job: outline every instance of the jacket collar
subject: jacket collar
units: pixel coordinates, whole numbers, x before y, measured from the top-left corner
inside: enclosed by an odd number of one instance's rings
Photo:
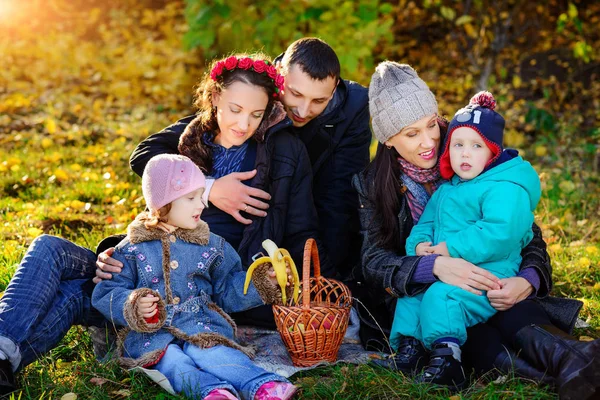
[[[270,129],[286,119],[286,113],[281,102],[279,101],[275,101],[272,109],[269,115],[264,117],[265,119],[254,134],[255,139],[260,142],[265,140],[267,135],[275,131]]]
[[[132,244],[156,240],[160,240],[169,235],[169,234],[159,229],[151,228],[147,228],[144,224],[144,218],[147,214],[147,212],[143,212],[136,217],[136,218],[128,227],[128,236]],[[189,243],[204,245],[208,244],[210,233],[209,228],[207,223],[201,220],[199,226],[195,229],[191,230],[178,228],[170,234],[174,235],[177,238]]]

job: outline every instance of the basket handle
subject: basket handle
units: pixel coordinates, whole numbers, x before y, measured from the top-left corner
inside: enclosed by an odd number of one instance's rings
[[[320,272],[320,263],[317,245],[315,240],[313,238],[309,238],[306,242],[304,250],[303,261],[303,291],[302,289],[303,307],[305,309],[310,309],[310,273],[311,259],[314,266],[314,274],[315,278],[319,278],[321,273]]]

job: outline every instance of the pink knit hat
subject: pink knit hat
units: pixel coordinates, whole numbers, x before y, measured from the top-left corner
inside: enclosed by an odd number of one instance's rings
[[[181,155],[167,154],[162,154],[153,157],[146,165],[142,178],[142,190],[147,205],[150,210],[158,210],[162,207],[183,196],[205,186],[205,177],[198,167],[187,157]]]

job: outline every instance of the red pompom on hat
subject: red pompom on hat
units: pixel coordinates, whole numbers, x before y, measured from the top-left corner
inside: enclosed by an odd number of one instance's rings
[[[494,111],[496,106],[496,102],[492,94],[487,91],[481,91],[471,98],[469,105],[457,111],[449,125],[447,134],[444,143],[439,165],[441,176],[447,180],[451,179],[454,174],[450,161],[449,150],[450,141],[453,131],[461,127],[468,127],[479,133],[493,154],[492,159],[488,162],[486,167],[493,163],[499,158],[503,151],[503,133],[505,125],[505,120],[501,115]]]

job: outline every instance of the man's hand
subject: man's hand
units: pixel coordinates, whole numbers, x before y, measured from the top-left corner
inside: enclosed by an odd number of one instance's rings
[[[96,262],[97,267],[96,272],[96,277],[93,278],[93,282],[97,284],[103,280],[112,278],[112,273],[120,273],[124,264],[116,260],[111,257],[114,252],[114,247],[112,247],[99,254],[98,258]]]
[[[269,205],[261,200],[271,200],[270,194],[262,190],[250,187],[241,182],[253,178],[256,174],[256,169],[248,172],[231,173],[214,181],[214,183],[209,193],[209,201],[219,209],[233,216],[239,222],[247,225],[252,223],[252,220],[244,218],[240,213],[242,211],[260,217],[265,217],[267,214],[264,210],[268,209]]]
[[[488,291],[487,296],[492,306],[499,311],[506,311],[519,302],[529,297],[533,291],[533,286],[525,278],[519,277],[512,277],[499,280],[502,286],[501,289]]]

